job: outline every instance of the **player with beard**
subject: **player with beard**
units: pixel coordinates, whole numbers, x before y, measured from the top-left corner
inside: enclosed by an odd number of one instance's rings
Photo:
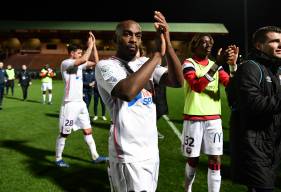
[[[154,14],[157,41],[156,48],[153,52],[151,58],[137,57],[137,53],[141,44],[142,34],[140,25],[136,22],[132,20],[121,21],[116,28],[116,37],[117,51],[116,56],[110,58],[106,60],[101,60],[96,67],[96,78],[99,90],[102,97],[111,114],[113,125],[111,127],[109,141],[109,152],[110,174],[112,187],[118,192],[129,191],[147,191],[152,192],[156,190],[158,177],[159,165],[159,157],[156,118],[156,108],[153,100],[154,88],[153,83],[162,83],[168,86],[177,87],[181,87],[183,80],[183,76],[181,70],[181,64],[171,44],[168,25],[163,15],[156,10]],[[168,60],[168,69],[160,66],[162,58],[165,54]]]

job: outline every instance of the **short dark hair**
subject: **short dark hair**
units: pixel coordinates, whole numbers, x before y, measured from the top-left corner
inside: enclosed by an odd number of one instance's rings
[[[281,28],[280,28],[276,26],[267,26],[259,28],[255,33],[254,31],[252,38],[252,42],[254,45],[259,42],[260,43],[264,43],[266,40],[266,34],[270,32],[272,32],[281,33]]]
[[[82,51],[82,47],[80,45],[74,44],[70,44],[70,46],[69,44],[67,48],[68,52],[69,53],[73,51],[77,51],[75,50],[81,49]]]
[[[206,36],[210,38],[212,44],[214,44],[214,41],[211,35],[207,33],[198,33],[194,35],[189,44],[189,50],[193,53],[194,53],[196,48],[197,48],[202,37]]]
[[[122,35],[123,29],[125,24],[131,23],[130,24],[134,23],[138,25],[141,31],[141,27],[138,22],[137,22],[133,20],[123,20],[125,21],[121,21],[121,22],[117,24],[115,31],[115,35],[118,36]]]

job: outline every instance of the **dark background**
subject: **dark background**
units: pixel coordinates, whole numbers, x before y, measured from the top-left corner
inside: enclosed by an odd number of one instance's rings
[[[60,21],[119,21],[127,19],[133,19],[140,22],[153,22],[153,11],[158,10],[165,14],[167,22],[188,22],[205,23],[209,22],[216,23],[223,23],[229,31],[229,35],[218,39],[215,38],[217,46],[225,46],[231,43],[237,44],[241,49],[243,55],[247,46],[251,50],[251,34],[260,27],[267,25],[275,25],[281,27],[281,0],[191,0],[141,0],[134,0],[130,1],[126,0],[118,0],[114,1],[98,0],[87,1],[77,0],[60,1],[60,0],[41,1],[9,1],[5,2],[7,10],[2,6],[2,10],[0,13],[0,19],[5,20],[47,20],[51,21],[55,20]]]

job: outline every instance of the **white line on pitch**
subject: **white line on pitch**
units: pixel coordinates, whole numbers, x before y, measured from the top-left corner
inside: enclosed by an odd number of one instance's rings
[[[173,131],[179,139],[181,142],[181,134],[174,124],[172,123],[174,122],[171,122],[168,116],[165,115],[161,116],[165,119]]]

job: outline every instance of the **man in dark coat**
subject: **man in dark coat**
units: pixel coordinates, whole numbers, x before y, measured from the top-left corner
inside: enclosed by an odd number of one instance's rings
[[[281,29],[274,26],[268,26],[258,29],[253,36],[253,41],[254,49],[248,57],[239,67],[227,90],[229,100],[232,107],[231,128],[231,133],[230,137],[231,145],[231,154],[232,172],[234,181],[238,182],[247,186],[249,192],[272,192],[274,189],[274,183],[276,175],[276,171],[278,166],[281,161],[281,88],[280,81],[281,77],[279,68],[281,67]]]
[[[0,62],[0,111],[2,108],[2,103],[3,99],[4,91],[5,82],[7,78],[7,75],[3,67],[4,67],[4,66],[3,62]]]
[[[19,77],[19,83],[22,89],[23,95],[23,99],[22,99],[23,101],[27,99],[28,91],[28,87],[32,84],[31,79],[30,73],[27,71],[27,67],[26,65],[22,65],[22,69],[19,74],[18,79]]]

